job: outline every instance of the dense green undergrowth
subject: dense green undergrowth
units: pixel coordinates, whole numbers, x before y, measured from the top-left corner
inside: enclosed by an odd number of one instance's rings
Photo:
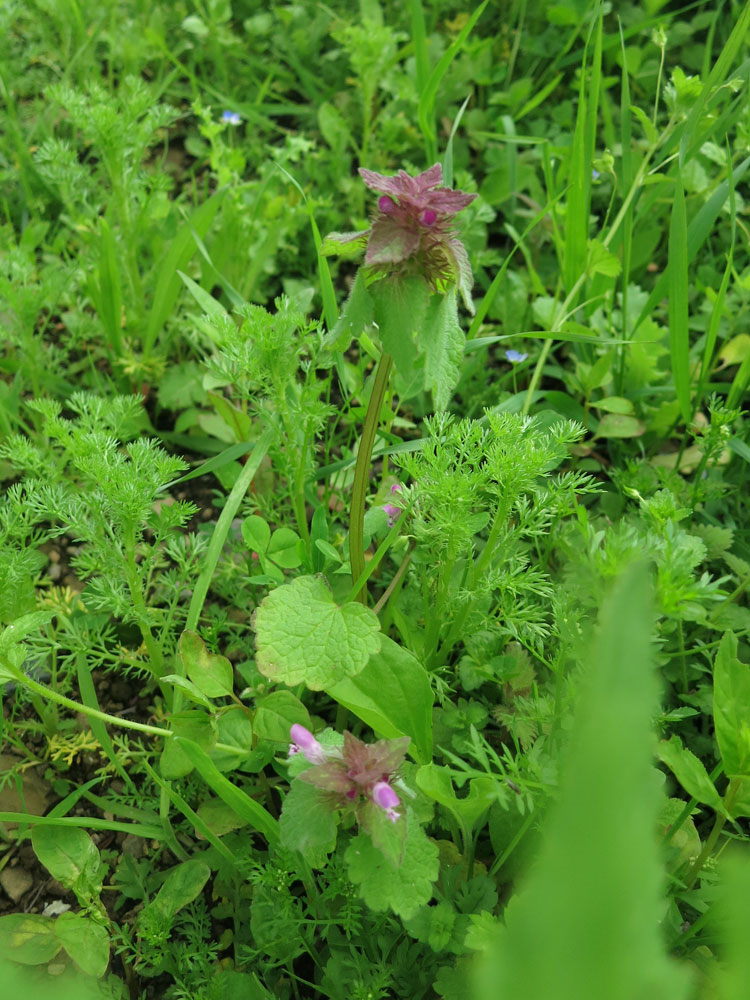
[[[748,171],[750,167],[750,3],[482,3],[476,6],[416,0],[307,3],[9,0],[0,10],[0,644],[0,976],[30,996],[247,1000],[524,997],[533,1000],[745,999],[750,992],[748,819],[750,815],[750,524]]]

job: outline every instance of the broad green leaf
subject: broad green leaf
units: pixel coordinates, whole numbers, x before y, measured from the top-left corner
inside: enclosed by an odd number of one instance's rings
[[[405,919],[414,915],[420,907],[431,899],[433,894],[432,884],[437,878],[439,870],[439,858],[437,845],[428,838],[410,810],[407,810],[407,828],[403,857],[400,865],[396,866],[374,846],[367,834],[359,834],[352,839],[345,854],[349,877],[358,887],[366,904],[375,911],[391,910]]]
[[[544,819],[542,848],[525,880],[516,883],[517,896],[506,910],[506,923],[476,997],[492,995],[532,1000],[627,1000],[650,997],[662,1000],[684,1000],[690,989],[687,972],[668,959],[661,929],[664,919],[664,876],[656,830],[662,799],[652,762],[652,721],[660,699],[651,659],[652,614],[647,571],[641,565],[617,582],[601,613],[596,639],[587,658],[589,666],[570,726],[571,742],[563,760],[558,798]]]
[[[110,936],[105,926],[88,917],[68,911],[62,914],[56,919],[54,927],[55,935],[68,954],[84,972],[97,978],[103,976],[108,967],[110,955]]]
[[[180,689],[186,696],[190,700],[210,710],[213,708],[212,703],[198,688],[194,683],[181,676],[174,674],[168,674],[161,677],[161,683],[168,683]]]
[[[280,827],[280,843],[283,848],[299,851],[310,865],[315,868],[325,867],[327,856],[333,852],[336,844],[337,828],[335,811],[329,807],[321,790],[303,781],[294,780],[283,804],[279,823]]]
[[[496,781],[490,777],[480,777],[472,778],[469,784],[469,795],[460,798],[454,791],[450,768],[430,763],[419,768],[416,775],[416,784],[428,796],[451,811],[456,817],[470,829],[476,824],[498,798],[496,791]]]
[[[267,557],[279,567],[287,569],[295,568],[301,565],[302,559],[299,553],[300,537],[291,529],[283,527],[274,531],[267,549]]]
[[[635,417],[626,414],[616,413],[606,413],[597,426],[594,438],[628,438],[641,436],[645,431],[645,425]]]
[[[287,745],[291,741],[290,732],[291,726],[297,723],[302,725],[309,729],[311,724],[308,711],[301,701],[290,691],[278,690],[255,701],[256,711],[254,721],[255,731],[258,738],[270,740]]]
[[[40,914],[11,913],[0,916],[0,952],[3,956],[23,965],[36,965],[48,963],[60,950],[62,946],[55,936],[54,929],[54,919]]]
[[[225,802],[218,798],[211,798],[204,801],[197,810],[197,814],[211,833],[219,838],[234,830],[239,829],[247,825],[247,820],[237,815]]]
[[[232,770],[245,765],[248,758],[253,752],[254,734],[253,722],[247,711],[243,707],[236,706],[219,714],[217,720],[217,742],[233,747],[243,751],[242,755],[214,748],[210,750],[211,759],[218,769],[223,772]]]
[[[607,412],[625,415],[632,415],[633,411],[633,405],[632,401],[623,397],[611,396],[591,403],[592,408],[603,410]]]
[[[427,673],[415,656],[409,651],[386,636],[382,636],[380,651],[371,656],[365,668],[354,677],[342,679],[326,689],[329,695],[360,718],[379,735],[387,739],[407,735],[412,739],[418,760],[425,764],[432,758],[432,708],[434,697]]]
[[[457,914],[452,904],[447,900],[443,900],[432,906],[428,905],[420,908],[417,912],[407,923],[407,930],[410,935],[421,942],[427,944],[436,952],[444,952],[450,941],[456,921]]]
[[[35,854],[39,860],[55,879],[67,888],[86,895],[95,895],[103,883],[103,868],[98,849],[89,835],[83,830],[75,827],[43,826],[36,825],[32,831],[31,838]]]
[[[157,917],[163,924],[170,925],[175,915],[197,897],[210,877],[211,871],[206,863],[197,859],[190,859],[171,869],[155,898],[144,909],[141,915],[147,914],[151,917]]]
[[[188,677],[204,695],[210,698],[229,696],[233,693],[233,670],[230,661],[225,657],[208,651],[203,641],[197,633],[185,630],[181,635],[179,644],[182,661]]]
[[[262,602],[255,614],[257,665],[261,673],[268,678],[291,686],[303,683],[313,690],[321,690],[347,676],[355,676],[364,668],[370,656],[380,649],[379,621],[372,611],[357,602],[338,607],[323,579],[305,576],[273,590]]]
[[[683,814],[685,806],[684,798],[670,798],[665,800],[659,820],[659,832],[668,839],[667,848],[676,857],[670,866],[673,870],[680,865],[694,862],[700,854],[702,844],[692,816],[687,816],[681,823],[678,829],[673,828]]]
[[[458,321],[456,297],[456,291],[452,290],[443,295],[436,295],[432,297],[420,331],[419,344],[425,355],[425,388],[432,391],[435,411],[441,411],[446,409],[452,394],[459,380],[465,342],[465,337]]]
[[[703,764],[692,752],[683,746],[679,736],[673,735],[669,741],[660,741],[657,747],[658,758],[668,766],[684,789],[694,798],[718,812],[724,812],[722,800]]]
[[[728,777],[750,777],[750,667],[737,659],[737,638],[732,632],[726,632],[722,639],[714,662],[714,687],[713,710],[715,733],[722,759],[724,770]]]
[[[207,712],[195,710],[189,710],[171,715],[170,721],[171,728],[175,734],[196,742],[207,750],[213,747],[217,738],[215,721]],[[162,776],[170,780],[186,776],[193,770],[193,763],[174,738],[167,738],[160,759],[160,768]]]
[[[274,843],[278,841],[278,823],[267,810],[224,776],[201,747],[191,740],[175,736],[175,740],[211,790],[223,800],[236,813],[264,835],[269,842]]]
[[[270,541],[271,533],[270,528],[265,520],[261,517],[257,515],[252,515],[244,519],[242,526],[242,536],[249,549],[260,554],[265,553]]]
[[[374,313],[384,351],[392,356],[397,376],[396,388],[405,399],[422,390],[424,384],[423,357],[417,343],[418,336],[423,327],[432,296],[431,290],[422,277],[405,277],[396,283],[388,281],[378,281],[369,286],[368,290],[374,304]]]
[[[587,270],[590,275],[600,274],[610,277],[615,277],[620,274],[622,267],[620,260],[612,252],[608,250],[600,240],[596,239],[592,239],[588,241],[588,263]]]
[[[347,350],[351,342],[355,337],[359,337],[372,323],[374,318],[374,305],[366,284],[363,272],[361,268],[357,273],[353,286],[336,323],[327,335],[324,342],[327,348],[341,352]]]

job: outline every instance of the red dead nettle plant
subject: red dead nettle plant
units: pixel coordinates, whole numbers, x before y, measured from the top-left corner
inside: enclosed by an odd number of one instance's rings
[[[473,313],[471,297],[472,279],[468,256],[452,225],[455,216],[477,196],[443,187],[441,164],[436,164],[414,178],[403,171],[389,177],[361,168],[359,172],[366,185],[379,195],[371,228],[360,232],[330,234],[323,243],[323,253],[352,256],[365,249],[364,265],[360,268],[338,324],[330,335],[335,350],[344,351],[353,339],[372,331],[381,344],[356,463],[350,519],[350,555],[352,576],[357,598],[364,604],[367,599],[363,541],[365,500],[374,440],[392,368],[395,372],[395,388],[402,400],[425,390],[432,391],[435,410],[444,410],[458,380],[465,339],[457,317],[457,291]]]

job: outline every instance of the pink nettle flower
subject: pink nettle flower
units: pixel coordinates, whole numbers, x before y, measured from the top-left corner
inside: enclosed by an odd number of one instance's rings
[[[385,781],[380,781],[373,786],[372,793],[372,798],[376,805],[383,809],[388,818],[392,821],[397,821],[399,817],[396,808],[400,805],[400,800],[398,796],[391,786]]]
[[[365,265],[372,279],[400,275],[417,275],[422,277],[433,291],[443,293],[456,284],[469,310],[474,312],[470,294],[473,281],[467,252],[452,226],[454,217],[478,196],[442,186],[442,167],[437,163],[414,178],[402,170],[392,176],[385,176],[361,167],[359,172],[366,185],[380,195],[371,228],[362,232],[330,233],[324,242],[324,252],[354,255],[366,246]]]
[[[402,508],[390,503],[386,503],[383,507],[387,517],[387,523],[389,528],[392,528],[398,520],[402,512]],[[391,486],[391,495],[396,494],[402,490],[401,484],[396,483]]]
[[[316,760],[314,765],[299,774],[298,778],[320,789],[325,795],[325,802],[333,809],[353,809],[359,822],[367,828],[372,805],[384,811],[389,820],[395,821],[400,817],[396,811],[400,801],[388,782],[403,761],[409,742],[408,738],[381,740],[371,744],[366,744],[345,731],[343,749],[326,749],[314,741],[323,753],[323,760]],[[297,730],[305,728],[294,726],[292,734],[293,744],[300,745]],[[306,759],[311,759],[303,747]]]
[[[457,283],[466,299],[471,288],[472,278],[467,252],[452,227],[454,217],[475,199],[476,195],[450,189],[442,186],[442,167],[436,164],[414,178],[402,170],[392,176],[385,176],[363,168],[359,172],[366,185],[379,194],[378,210],[368,235],[365,265],[379,271],[421,274],[435,291],[443,291]]]
[[[290,734],[292,742],[289,748],[289,757],[301,753],[311,764],[322,764],[328,759],[324,748],[308,729],[300,724],[295,724],[291,727]]]

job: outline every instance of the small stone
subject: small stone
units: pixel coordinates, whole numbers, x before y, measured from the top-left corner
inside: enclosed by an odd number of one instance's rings
[[[17,903],[31,888],[33,884],[33,877],[29,872],[20,867],[15,867],[11,868],[5,868],[0,874],[0,884],[6,894],[12,902]]]

